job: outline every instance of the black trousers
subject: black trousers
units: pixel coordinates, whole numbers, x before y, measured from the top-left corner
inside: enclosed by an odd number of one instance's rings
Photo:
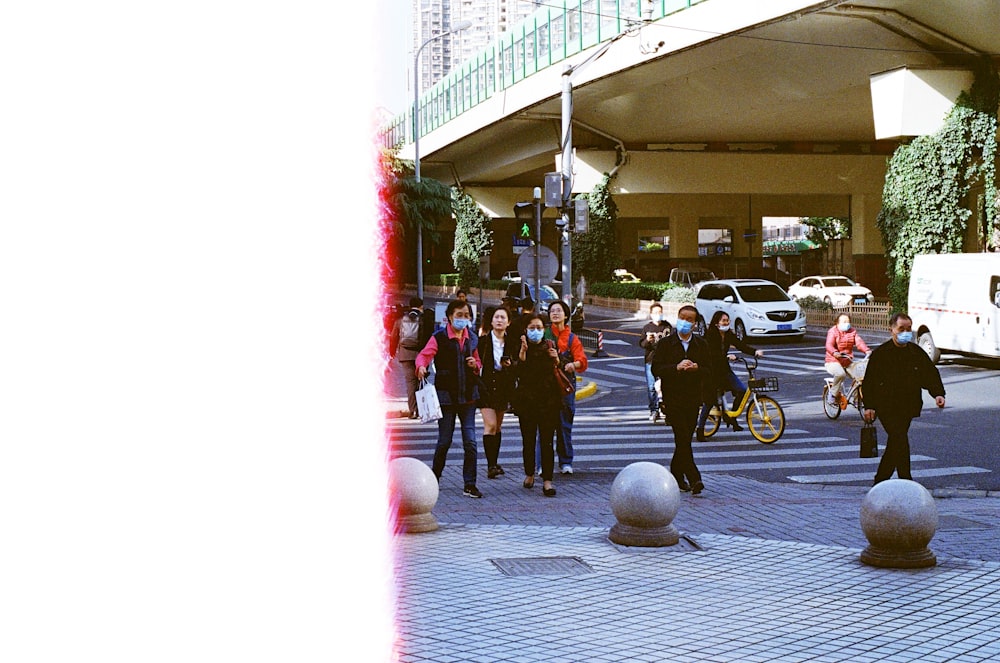
[[[700,404],[696,403],[687,404],[674,401],[667,401],[667,414],[673,431],[675,448],[670,464],[670,470],[679,484],[686,481],[690,486],[702,479],[694,459],[692,447],[692,442],[697,422]]]
[[[518,412],[519,425],[522,438],[522,444],[523,464],[525,476],[534,476],[536,465],[535,449],[536,441],[540,443],[541,467],[541,473],[543,481],[549,481],[553,480],[554,454],[554,439],[559,420],[558,411],[531,411],[529,412]]]
[[[878,418],[882,423],[887,435],[885,450],[875,475],[874,482],[878,482],[890,479],[895,471],[900,479],[912,479],[910,464],[910,451],[908,437],[908,431],[913,418],[902,416],[884,415],[880,412]]]

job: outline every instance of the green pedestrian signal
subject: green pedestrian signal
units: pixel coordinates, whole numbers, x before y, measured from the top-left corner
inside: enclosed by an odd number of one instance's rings
[[[524,239],[531,239],[532,237],[531,231],[529,223],[525,222],[521,225],[520,231],[519,238]]]

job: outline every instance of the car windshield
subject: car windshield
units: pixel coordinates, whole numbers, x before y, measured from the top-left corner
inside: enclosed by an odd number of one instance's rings
[[[757,285],[744,285],[737,288],[741,297],[745,302],[750,303],[785,301],[789,300],[787,294],[776,285],[772,284],[759,284]]]
[[[824,286],[827,287],[848,287],[856,285],[855,283],[848,278],[844,277],[833,277],[829,278],[825,278],[821,279]]]

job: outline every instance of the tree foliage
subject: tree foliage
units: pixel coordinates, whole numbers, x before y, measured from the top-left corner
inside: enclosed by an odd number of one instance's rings
[[[984,236],[981,249],[991,251],[1000,250],[1000,233],[998,229],[996,164],[997,152],[997,111],[1000,83],[992,63],[987,60],[977,69],[975,81],[970,91],[961,95],[940,130],[932,135],[916,137],[911,143],[899,147],[890,159],[883,192],[883,206],[876,221],[886,250],[890,298],[893,310],[906,311],[908,284],[914,256],[921,254],[960,252],[964,249],[970,215],[967,197],[972,186],[983,186]]]
[[[481,257],[490,254],[493,244],[492,221],[469,194],[453,186],[452,191],[453,206],[456,218],[455,242],[452,257],[454,265],[459,274],[459,282],[466,286],[479,286],[479,262]]]
[[[574,270],[590,282],[611,281],[613,272],[620,260],[619,245],[616,232],[617,206],[609,190],[611,175],[605,173],[603,178],[586,197],[589,209],[589,227],[587,233],[572,233],[572,250]]]
[[[384,282],[394,281],[404,275],[399,273],[402,265],[415,258],[418,227],[422,228],[424,241],[436,244],[440,242],[439,224],[452,216],[452,200],[450,188],[436,179],[424,178],[418,183],[413,175],[412,162],[399,159],[397,150],[382,149],[376,174],[379,203],[379,227],[386,249],[383,253],[382,276]]]
[[[816,244],[825,248],[831,240],[845,239],[851,237],[851,219],[836,217],[806,217],[799,219],[801,223],[807,227],[806,238]]]

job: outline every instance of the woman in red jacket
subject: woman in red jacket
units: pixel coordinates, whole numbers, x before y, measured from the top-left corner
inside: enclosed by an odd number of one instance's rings
[[[871,351],[864,341],[852,326],[850,316],[843,312],[837,319],[837,324],[828,330],[826,342],[825,368],[833,377],[833,382],[829,394],[829,400],[831,404],[839,404],[843,407],[841,391],[843,381],[849,373],[849,369],[853,361],[854,352],[855,348],[864,353],[866,358],[870,355]]]

